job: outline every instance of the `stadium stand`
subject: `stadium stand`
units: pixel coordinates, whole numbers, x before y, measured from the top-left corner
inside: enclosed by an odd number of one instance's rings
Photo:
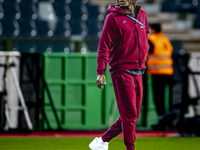
[[[97,41],[96,43],[98,46],[98,42],[101,32],[106,13],[107,13],[106,8],[109,4],[116,3],[115,0],[102,1],[92,0],[34,0],[0,0],[0,19],[2,26],[1,32],[2,36],[6,38],[12,36],[19,36],[23,38],[41,37],[50,38],[55,38],[59,37],[64,38],[69,38],[74,35],[78,35],[86,38],[87,47],[92,47],[94,44],[93,40]],[[199,15],[199,0],[140,0],[139,3],[147,12],[148,18],[149,23],[157,22],[161,22],[165,33],[172,39],[183,38],[187,38],[191,36],[188,29],[192,27],[195,29],[199,29]],[[54,17],[55,21],[41,19],[39,13],[41,13],[41,8],[39,12],[39,6],[41,2],[45,2],[52,6],[50,11],[55,12]],[[89,51],[96,51],[96,45],[94,50],[90,50],[93,48],[89,48]],[[184,12],[185,16],[181,18],[181,16]],[[10,30],[8,32],[8,26],[11,26]],[[189,13],[193,14],[193,16],[187,14]],[[157,9],[150,10],[154,8]]]

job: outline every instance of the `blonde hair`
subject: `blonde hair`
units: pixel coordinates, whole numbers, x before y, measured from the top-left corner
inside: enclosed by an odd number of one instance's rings
[[[134,4],[132,5],[136,6],[137,2],[138,1],[140,0],[128,0],[130,4]],[[117,3],[119,3],[119,0],[117,0]]]

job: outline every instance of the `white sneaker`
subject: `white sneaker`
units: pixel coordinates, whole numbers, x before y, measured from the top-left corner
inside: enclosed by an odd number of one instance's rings
[[[91,149],[92,150],[108,150],[108,142],[103,142],[102,138],[100,137],[101,138],[96,137],[89,145],[89,146]]]

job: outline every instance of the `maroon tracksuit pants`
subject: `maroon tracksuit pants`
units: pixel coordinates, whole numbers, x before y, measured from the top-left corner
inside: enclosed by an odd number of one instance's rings
[[[142,76],[143,75],[136,76],[124,71],[118,71],[120,72],[116,72],[111,75],[115,93],[117,103],[120,116],[119,117],[111,127],[106,131],[102,137],[102,138],[104,142],[108,142],[123,131],[124,141],[124,142],[126,146],[126,150],[134,150],[135,135],[136,123],[137,118],[139,117],[142,100],[143,91]]]

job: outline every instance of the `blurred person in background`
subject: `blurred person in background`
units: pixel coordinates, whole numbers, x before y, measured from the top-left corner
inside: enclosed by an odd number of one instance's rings
[[[173,48],[168,38],[162,33],[161,32],[161,25],[159,24],[151,24],[150,27],[149,44],[150,46],[148,59],[147,64],[147,75],[152,75],[152,81],[154,100],[155,104],[157,113],[158,115],[158,124],[151,127],[155,130],[165,130],[166,123],[163,118],[165,113],[166,113],[165,106],[165,94],[166,84],[170,85],[170,91],[171,89],[171,83],[173,71],[173,60],[172,58]]]
[[[98,54],[97,61],[97,87],[103,89],[102,82],[106,83],[106,79],[104,73],[107,67],[107,62],[109,65],[113,84],[118,108],[120,116],[110,128],[104,133],[102,137],[94,139],[88,146],[93,150],[108,150],[108,142],[119,134],[123,131],[124,139],[124,143],[126,146],[126,150],[134,150],[135,148],[134,144],[135,140],[136,121],[139,116],[142,100],[143,93],[142,76],[146,68],[145,64],[147,59],[149,47],[148,40],[148,36],[149,31],[146,13],[140,6],[136,5],[137,0],[118,0],[116,5],[110,6],[108,8],[108,14],[105,20],[103,29],[99,44]]]

